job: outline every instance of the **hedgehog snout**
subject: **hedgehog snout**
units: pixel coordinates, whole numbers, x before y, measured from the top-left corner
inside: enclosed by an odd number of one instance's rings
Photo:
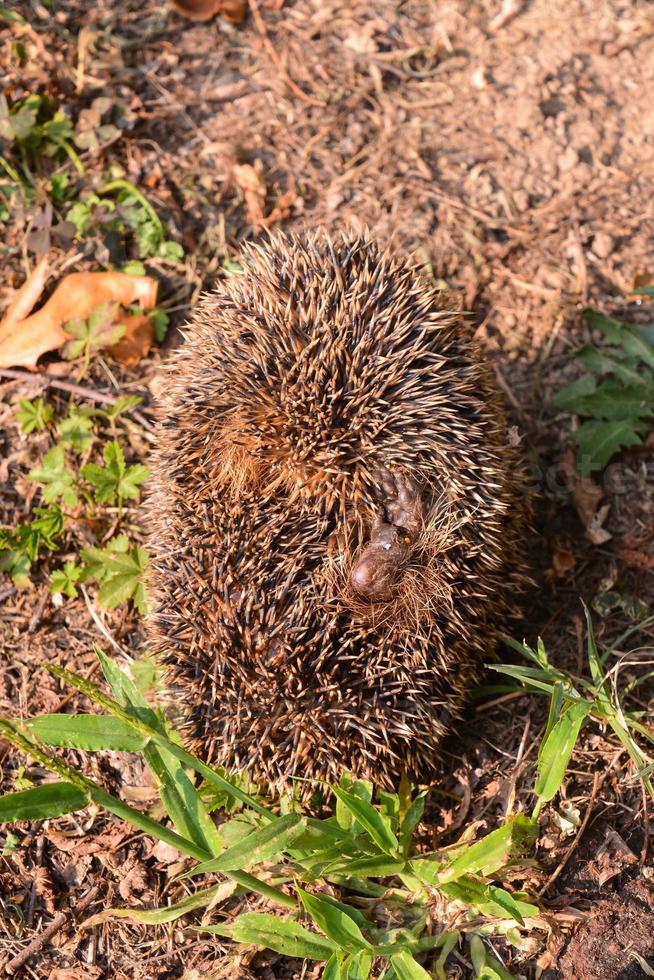
[[[362,596],[372,602],[386,600],[392,598],[395,584],[402,563],[407,556],[410,538],[402,529],[381,521],[372,529],[370,542],[361,552],[351,569],[350,578],[353,588]]]

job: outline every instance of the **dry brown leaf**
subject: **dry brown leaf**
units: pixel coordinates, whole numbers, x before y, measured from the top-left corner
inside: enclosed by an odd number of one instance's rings
[[[217,14],[232,23],[242,23],[246,15],[246,0],[173,0],[173,5],[179,13],[191,20],[199,22],[207,21]]]
[[[604,492],[593,480],[578,473],[573,452],[568,450],[561,458],[561,469],[567,487],[571,494],[576,511],[585,528],[586,536],[593,544],[598,545],[602,544],[609,540],[612,536],[610,532],[602,526],[608,515],[610,508],[610,504],[601,504],[604,497]]]
[[[155,335],[154,324],[150,316],[143,314],[122,317],[118,317],[119,322],[125,326],[125,332],[117,343],[107,348],[107,352],[121,363],[127,366],[133,366],[146,356],[154,344]]]
[[[73,319],[85,319],[98,307],[112,302],[127,306],[137,303],[144,308],[152,308],[156,305],[157,282],[148,276],[134,276],[118,272],[101,272],[73,273],[62,279],[49,299],[40,310],[30,316],[29,312],[39,298],[47,278],[47,267],[42,259],[25,282],[10,305],[0,325],[0,367],[21,367],[34,368],[41,354],[57,349],[70,339],[62,325]]]
[[[266,187],[260,172],[256,167],[249,164],[234,164],[232,170],[233,179],[244,195],[248,221],[255,227],[264,223],[264,209],[266,194]]]

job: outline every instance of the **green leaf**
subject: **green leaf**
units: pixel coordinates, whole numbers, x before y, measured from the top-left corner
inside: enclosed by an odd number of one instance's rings
[[[536,822],[523,814],[517,814],[509,819],[504,825],[490,833],[475,843],[466,847],[449,865],[437,873],[436,884],[443,884],[457,879],[466,874],[480,874],[484,876],[493,875],[511,861],[524,855],[526,851],[533,847],[537,838],[538,826]]]
[[[229,848],[218,857],[209,861],[203,862],[180,877],[187,877],[217,871],[247,870],[262,862],[271,860],[289,849],[306,828],[307,820],[298,814],[287,814],[268,823]]]
[[[43,484],[42,497],[48,503],[53,503],[60,498],[67,506],[73,507],[77,504],[78,499],[74,489],[75,481],[73,474],[66,468],[64,454],[64,447],[60,445],[54,447],[46,453],[41,462],[41,466],[31,470],[28,475],[29,480]]]
[[[329,872],[352,875],[362,878],[375,877],[385,877],[403,873],[406,869],[406,862],[383,855],[364,857],[354,859],[339,855],[339,859],[331,861],[328,866]],[[342,847],[336,850],[342,853]]]
[[[87,363],[92,353],[104,347],[113,345],[118,342],[125,332],[125,325],[115,323],[119,308],[118,303],[108,303],[97,307],[89,316],[87,320],[72,320],[64,325],[64,331],[72,338],[63,349],[64,357],[71,360],[83,355]]]
[[[584,311],[584,317],[589,325],[593,329],[598,329],[602,332],[609,343],[620,344],[622,339],[625,324],[621,321],[589,308]]]
[[[78,595],[76,584],[79,580],[82,573],[82,568],[69,561],[60,569],[53,571],[50,578],[50,592],[55,595],[63,593],[70,598],[74,598]]]
[[[337,948],[331,940],[310,931],[290,918],[283,919],[266,913],[245,913],[237,917],[230,925],[216,925],[202,927],[202,931],[232,939],[243,944],[253,944],[287,956],[323,961],[329,960],[332,955],[337,952]]]
[[[593,393],[596,389],[597,383],[594,377],[587,373],[577,380],[561,388],[555,396],[554,403],[559,407],[569,412],[580,413],[579,405],[583,403],[585,398]]]
[[[551,801],[559,790],[571,757],[582,724],[589,712],[589,705],[585,703],[576,703],[569,706],[554,725],[540,748],[537,780],[535,786],[535,792],[543,802]]]
[[[30,789],[8,794],[0,798],[0,823],[14,822],[28,820],[40,820],[54,818],[64,814],[84,809],[88,802],[88,798],[80,789],[66,782],[53,782]]]
[[[340,903],[326,901],[322,898],[297,888],[297,892],[305,909],[319,928],[343,950],[352,953],[372,950],[372,945],[363,935],[357,923],[344,905]]]
[[[148,740],[117,718],[103,715],[92,715],[44,714],[26,722],[28,729],[47,745],[76,748],[87,751],[115,751],[140,752]]]
[[[429,980],[430,974],[421,966],[417,962],[408,950],[404,950],[391,956],[390,960],[398,980]]]
[[[149,925],[159,925],[171,922],[190,912],[227,899],[233,894],[237,887],[237,883],[232,880],[227,880],[187,896],[176,903],[156,909],[146,909],[124,908],[107,909],[84,921],[83,928],[89,928],[113,918],[128,918]]]
[[[412,801],[401,824],[400,831],[400,845],[401,851],[404,857],[408,857],[410,851],[412,835],[414,831],[422,819],[424,811],[426,793],[421,793]]]
[[[341,964],[342,956],[338,953],[334,953],[326,963],[320,980],[343,980],[343,974],[341,968]]]
[[[98,503],[114,503],[117,498],[120,502],[124,499],[136,499],[139,495],[138,485],[143,482],[150,475],[148,469],[140,464],[126,467],[123,451],[119,443],[114,440],[105,446],[103,455],[105,463],[104,467],[91,463],[84,466],[81,471],[82,477],[94,487],[94,496]]]
[[[141,396],[131,395],[127,395],[120,398],[111,406],[107,407],[106,414],[108,418],[115,419],[125,413],[130,411],[142,403],[143,399]]]
[[[78,455],[83,453],[90,447],[94,440],[93,421],[86,415],[71,409],[68,416],[60,421],[58,427],[58,432],[65,447],[69,448]]]
[[[23,433],[28,434],[34,431],[43,431],[49,423],[53,422],[54,416],[54,410],[52,406],[44,402],[42,398],[37,398],[32,401],[21,399],[19,403],[19,408],[16,412],[16,417]]]
[[[178,760],[162,747],[147,743],[144,749],[145,759],[151,771],[162,802],[177,832],[211,854],[216,855],[220,854],[223,848],[219,832],[207,812],[199,792],[196,788]]]
[[[398,842],[390,827],[389,821],[371,804],[349,792],[339,787],[333,787],[334,794],[366,831],[380,849],[393,856],[397,854],[399,847]]]
[[[367,980],[370,975],[373,959],[373,954],[366,951],[362,951],[346,956],[343,960],[341,969],[344,980]]]
[[[575,431],[574,436],[579,448],[578,456],[580,472],[586,474],[604,468],[615,454],[624,448],[642,444],[642,440],[638,433],[638,421],[632,418],[615,421],[590,420],[585,422]]]
[[[147,599],[144,582],[149,559],[146,550],[137,545],[130,548],[129,541],[125,535],[118,535],[104,548],[83,548],[80,555],[84,563],[81,576],[82,581],[94,579],[101,583],[98,598],[100,605],[106,608],[113,608],[121,603],[132,599],[137,610],[143,615],[147,612]]]

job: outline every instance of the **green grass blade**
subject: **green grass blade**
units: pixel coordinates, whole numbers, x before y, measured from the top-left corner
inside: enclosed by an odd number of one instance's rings
[[[548,802],[553,798],[560,788],[582,725],[589,712],[590,704],[578,703],[569,706],[554,725],[542,745],[539,753],[538,774],[535,786],[535,792],[541,802]]]
[[[342,904],[325,901],[322,897],[308,893],[297,887],[297,892],[305,909],[317,926],[344,951],[355,954],[359,952],[372,950],[372,945],[363,935],[357,923]]]
[[[430,975],[414,958],[408,950],[404,950],[390,956],[390,962],[398,980],[430,980]]]
[[[94,715],[44,714],[25,722],[26,727],[46,745],[75,748],[87,751],[98,751],[105,750],[135,752],[141,751],[146,744],[147,739],[117,718],[104,715]]]
[[[240,943],[259,946],[287,956],[322,961],[328,961],[337,950],[336,945],[326,937],[313,933],[295,921],[289,918],[283,919],[267,913],[243,913],[228,925],[216,925],[200,927],[202,931],[232,939]]]
[[[63,781],[59,781],[12,793],[0,797],[0,823],[50,819],[83,809],[89,802],[89,796],[77,787]]]
[[[306,829],[307,819],[295,813],[280,817],[239,841],[216,858],[204,862],[187,872],[182,877],[195,876],[199,874],[221,871],[246,870],[262,862],[271,860],[289,849],[296,840]]]
[[[333,786],[333,792],[352,815],[361,825],[381,850],[391,855],[395,855],[400,847],[397,839],[391,830],[389,821],[370,803],[339,787]]]
[[[185,766],[199,773],[209,782],[219,787],[223,792],[259,813],[267,819],[272,820],[275,816],[250,795],[230,783],[209,766],[189,753],[151,724],[130,713],[130,711],[108,696],[96,685],[74,673],[56,665],[45,665],[48,671],[84,694],[110,714],[121,719],[128,725],[167,750]]]

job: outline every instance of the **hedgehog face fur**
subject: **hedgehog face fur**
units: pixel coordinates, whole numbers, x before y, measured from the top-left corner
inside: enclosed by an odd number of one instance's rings
[[[380,249],[367,238],[276,237],[267,248],[249,247],[244,276],[231,278],[203,299],[189,326],[185,344],[172,355],[165,369],[151,499],[154,613],[149,628],[155,650],[166,663],[173,697],[184,706],[186,732],[201,757],[282,787],[294,776],[332,778],[344,770],[391,785],[403,771],[429,778],[443,733],[460,711],[482,658],[490,654],[495,630],[505,625],[523,581],[522,546],[525,506],[517,487],[521,479],[519,456],[508,444],[504,415],[492,379],[460,314],[441,309],[440,296],[411,262]]]

